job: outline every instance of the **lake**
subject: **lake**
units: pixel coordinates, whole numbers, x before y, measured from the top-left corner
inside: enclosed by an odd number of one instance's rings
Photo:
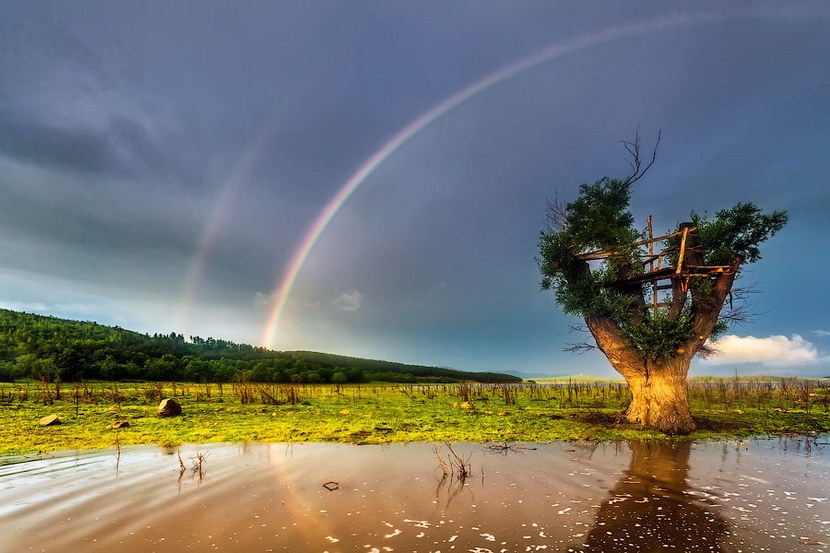
[[[827,435],[814,439],[781,438],[723,442],[575,444],[422,444],[371,446],[311,443],[186,445],[175,448],[141,446],[90,452],[70,452],[45,457],[0,457],[0,552],[97,552],[135,553],[197,551],[252,552],[400,552],[637,551],[821,552],[830,549],[830,451]],[[459,465],[470,473],[460,479]]]

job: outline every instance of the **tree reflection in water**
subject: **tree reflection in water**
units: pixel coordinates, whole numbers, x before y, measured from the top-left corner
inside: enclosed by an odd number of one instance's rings
[[[673,444],[642,442],[630,444],[632,455],[630,467],[624,476],[611,491],[611,498],[599,508],[595,526],[587,537],[584,546],[586,551],[640,552],[673,550],[718,552],[724,550],[723,538],[730,534],[727,522],[710,508],[690,496],[687,482],[691,442]]]

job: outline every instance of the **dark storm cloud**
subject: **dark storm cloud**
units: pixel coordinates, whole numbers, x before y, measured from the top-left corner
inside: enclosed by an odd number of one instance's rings
[[[196,314],[182,318],[183,334],[211,319],[224,325],[228,308],[255,343],[263,314],[253,303],[271,294],[303,236],[348,177],[406,125],[453,94],[489,74],[547,48],[614,27],[676,14],[714,13],[707,24],[660,28],[553,59],[487,90],[435,121],[381,163],[336,215],[300,273],[285,320],[295,339],[279,345],[353,353],[475,368],[484,361],[490,369],[520,357],[527,364],[560,357],[569,322],[539,289],[534,257],[546,197],[574,198],[580,184],[629,170],[619,143],[641,125],[645,143],[664,130],[658,163],[635,193],[635,215],[654,214],[662,229],[694,209],[711,211],[739,199],[792,208],[797,241],[779,256],[809,244],[808,231],[821,233],[827,197],[818,191],[818,176],[830,172],[823,149],[828,122],[826,70],[827,18],[801,16],[718,19],[717,14],[784,9],[775,3],[606,3],[601,9],[581,2],[513,2],[181,2],[8,2],[0,6],[0,188],[1,270],[72,276],[77,290],[89,283],[128,282],[103,305],[135,298],[169,307],[185,297]],[[807,313],[807,329],[759,327],[759,332],[789,335],[825,326]],[[169,313],[157,312],[155,330],[169,331]]]
[[[129,177],[137,175],[158,174],[165,175],[173,165],[157,147],[157,142],[152,139],[147,131],[139,122],[122,117],[113,118],[105,128],[68,127],[33,118],[19,111],[15,113],[0,113],[0,119],[4,123],[0,128],[0,154],[13,160],[60,172],[64,171],[77,172],[105,177]]]

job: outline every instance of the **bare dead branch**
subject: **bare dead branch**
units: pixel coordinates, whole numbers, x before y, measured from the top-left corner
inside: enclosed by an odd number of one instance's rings
[[[573,324],[569,325],[569,332],[573,333],[574,332],[578,332],[588,334],[590,334],[590,331],[584,323],[582,324]]]
[[[662,131],[658,130],[657,138],[652,153],[652,157],[644,167],[643,162],[640,156],[640,134],[638,125],[633,141],[621,141],[624,147],[629,154],[631,158],[628,162],[632,169],[631,175],[626,178],[624,182],[628,184],[632,184],[644,176],[646,173],[655,162],[657,153],[661,139]],[[566,226],[567,215],[566,210],[567,204],[560,199],[557,188],[554,193],[554,199],[546,199],[548,226],[551,231],[558,232],[562,231]]]
[[[568,343],[564,345],[563,350],[565,352],[579,354],[581,355],[590,351],[599,349],[598,346],[587,341],[577,343]]]
[[[649,162],[643,168],[640,156],[640,142],[639,125],[633,141],[621,141],[624,147],[631,157],[629,164],[632,169],[632,173],[624,182],[631,185],[644,176],[646,173],[655,162],[661,138],[662,131],[658,130],[657,138],[652,152],[652,156]]]
[[[450,462],[452,476],[457,477],[461,483],[471,476],[471,466],[469,462],[472,455],[472,452],[465,458],[455,452],[452,447],[451,443],[445,442],[446,447],[449,451],[448,459]]]
[[[707,359],[718,355],[721,352],[716,348],[708,343],[700,346],[697,351],[696,355],[703,359]]]
[[[559,199],[558,188],[556,188],[554,192],[554,199],[546,199],[548,226],[551,231],[558,232],[562,231],[566,225],[566,204]]]
[[[756,281],[751,283],[746,286],[740,287],[733,287],[731,292],[735,298],[735,299],[742,300],[746,299],[747,296],[757,294],[762,292],[758,281]]]
[[[757,302],[751,301],[749,297],[762,292],[757,281],[751,283],[746,286],[738,288],[733,288],[730,293],[729,304],[729,309],[721,313],[719,318],[731,324],[742,324],[754,322],[758,316],[762,315],[766,312],[760,312],[756,310]]]
[[[592,343],[593,337],[587,338],[581,342],[569,343],[565,344],[563,351],[571,353],[582,354],[594,350],[599,349],[595,342]],[[583,324],[573,324],[569,326],[569,332],[577,332],[591,335],[590,330]]]
[[[436,444],[433,444],[432,447],[435,458],[442,473],[444,478],[450,475],[450,471],[449,467],[443,459],[441,452],[440,446]]]

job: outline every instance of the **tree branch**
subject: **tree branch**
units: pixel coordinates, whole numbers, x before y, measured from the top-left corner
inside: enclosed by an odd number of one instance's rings
[[[566,228],[567,215],[566,217],[566,204],[559,199],[558,186],[554,192],[554,199],[546,199],[548,226],[550,231],[555,232],[560,232]]]
[[[645,175],[656,160],[657,151],[660,143],[662,131],[658,129],[658,135],[652,153],[652,159],[642,168],[642,161],[640,158],[640,142],[639,125],[633,141],[621,141],[625,148],[632,157],[628,164],[632,167],[632,173],[624,182],[629,185],[634,183]]]
[[[643,377],[645,369],[645,362],[624,332],[610,317],[593,315],[585,318],[586,324],[596,342],[598,347],[609,360],[614,368],[627,379],[631,377]]]
[[[562,350],[571,353],[583,354],[589,351],[600,349],[595,342],[591,343],[589,338],[587,338],[581,342],[566,343]],[[569,332],[578,332],[587,334],[591,334],[589,330],[584,324],[572,324],[569,328]]]
[[[700,342],[698,341],[700,336],[709,337],[721,315],[721,309],[732,290],[732,286],[743,260],[739,255],[734,255],[729,264],[732,271],[718,275],[712,283],[711,291],[707,293],[699,293],[692,289],[692,321],[693,337],[687,349],[699,348]]]
[[[671,286],[672,284],[671,295],[672,293],[671,305],[669,309],[667,317],[670,319],[676,319],[683,311],[684,306],[686,305],[688,293],[683,290],[680,280],[672,279]]]
[[[747,297],[761,292],[756,281],[745,287],[739,288],[732,288],[729,294],[729,310],[720,313],[720,319],[726,321],[730,324],[741,324],[753,322],[757,316],[764,314],[753,310],[756,304],[748,299]]]

